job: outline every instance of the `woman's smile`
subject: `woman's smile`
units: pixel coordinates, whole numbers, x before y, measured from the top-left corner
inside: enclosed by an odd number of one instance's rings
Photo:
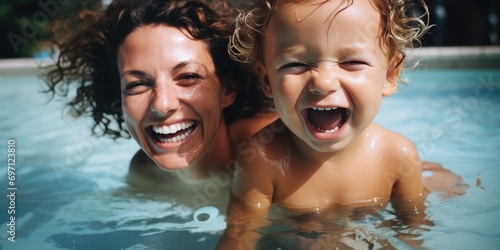
[[[152,158],[160,167],[166,170],[182,169],[188,167],[203,155],[211,154],[213,142],[225,130],[220,126],[224,122],[223,109],[232,103],[233,99],[225,95],[226,91],[217,77],[214,63],[207,44],[200,40],[195,40],[188,36],[185,31],[164,25],[158,26],[142,26],[134,30],[125,40],[119,49],[119,68],[121,72],[122,80],[124,118],[131,134],[141,146],[146,154]]]
[[[154,125],[150,127],[152,133],[152,137],[157,143],[162,144],[180,143],[186,140],[193,132],[197,127],[198,122],[192,121],[187,122],[183,122],[174,124],[166,125]]]

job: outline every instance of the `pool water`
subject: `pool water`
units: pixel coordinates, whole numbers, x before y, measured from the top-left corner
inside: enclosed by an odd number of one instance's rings
[[[164,187],[142,189],[129,186],[126,181],[129,160],[139,148],[133,140],[113,140],[89,136],[90,121],[86,119],[73,119],[64,115],[61,101],[47,102],[47,96],[38,92],[43,84],[34,76],[1,76],[0,142],[4,151],[1,155],[4,170],[0,171],[1,196],[0,225],[0,249],[213,249],[225,226],[222,203],[212,200],[200,205],[194,198],[202,189],[193,188],[181,194]],[[500,166],[500,70],[463,70],[451,71],[415,70],[404,74],[412,81],[406,86],[400,86],[398,93],[385,99],[376,123],[405,135],[415,143],[423,160],[438,162],[462,177],[470,187],[464,195],[447,199],[432,193],[428,198],[426,213],[434,224],[418,237],[422,247],[434,249],[498,249],[500,245],[500,232],[497,228],[500,223]],[[394,219],[389,212],[383,210],[374,214],[369,213],[360,219],[342,222],[342,232],[334,231],[342,246],[413,248],[397,239],[395,231],[381,225]],[[8,140],[15,141],[16,158],[14,186],[9,186],[7,170]],[[15,187],[15,243],[8,240],[11,221],[9,211],[9,187]],[[270,238],[283,232],[285,228],[277,226],[269,231]],[[269,242],[263,249],[284,249],[275,241]],[[314,240],[319,237],[313,233],[296,233],[302,237]],[[222,185],[220,190],[214,190],[220,193],[224,192]]]

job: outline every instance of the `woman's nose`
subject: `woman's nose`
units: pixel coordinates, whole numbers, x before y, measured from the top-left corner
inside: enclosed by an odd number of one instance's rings
[[[151,111],[159,115],[164,116],[168,115],[173,112],[179,108],[179,99],[175,88],[170,88],[166,86],[159,86],[155,88],[153,98],[151,105]]]
[[[319,95],[326,95],[332,92],[334,92],[340,89],[340,82],[334,68],[323,68],[312,71],[313,76],[308,86],[310,92]]]

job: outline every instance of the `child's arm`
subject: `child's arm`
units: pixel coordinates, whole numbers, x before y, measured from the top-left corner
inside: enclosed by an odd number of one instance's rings
[[[391,196],[393,201],[393,205],[397,212],[411,216],[417,213],[423,213],[425,209],[424,203],[426,198],[423,185],[421,165],[417,149],[415,147],[409,140],[402,136],[401,137],[394,146],[393,151],[394,153],[393,170],[396,177]]]
[[[260,238],[257,230],[267,224],[266,216],[272,203],[272,197],[274,188],[272,170],[262,152],[262,148],[251,144],[240,149],[240,152],[246,152],[249,154],[244,154],[240,153],[238,157],[233,178],[233,182],[227,216],[227,227],[217,247],[219,249],[254,249],[256,241]]]
[[[425,202],[427,193],[423,185],[423,181],[421,165],[417,150],[413,144],[407,139],[402,137],[394,151],[397,155],[395,165],[394,164],[397,177],[396,181],[393,187],[391,203],[397,215],[405,224],[409,226],[409,231],[400,234],[400,239],[413,246],[420,246],[419,240],[415,238],[416,233],[409,233],[415,229],[428,230],[424,226],[431,226],[434,224],[427,217],[425,211]]]

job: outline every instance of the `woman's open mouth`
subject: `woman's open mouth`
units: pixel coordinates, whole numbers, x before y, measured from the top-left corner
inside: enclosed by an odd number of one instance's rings
[[[336,132],[344,126],[350,117],[351,112],[348,108],[332,107],[314,107],[312,108],[308,108],[305,113],[306,114],[304,118],[307,122],[309,128],[313,134],[322,133],[328,133],[332,134]]]
[[[190,136],[195,129],[197,127],[198,123],[194,121],[184,122],[168,125],[154,125],[150,127],[152,136],[157,142],[164,143],[174,143],[183,141]]]

